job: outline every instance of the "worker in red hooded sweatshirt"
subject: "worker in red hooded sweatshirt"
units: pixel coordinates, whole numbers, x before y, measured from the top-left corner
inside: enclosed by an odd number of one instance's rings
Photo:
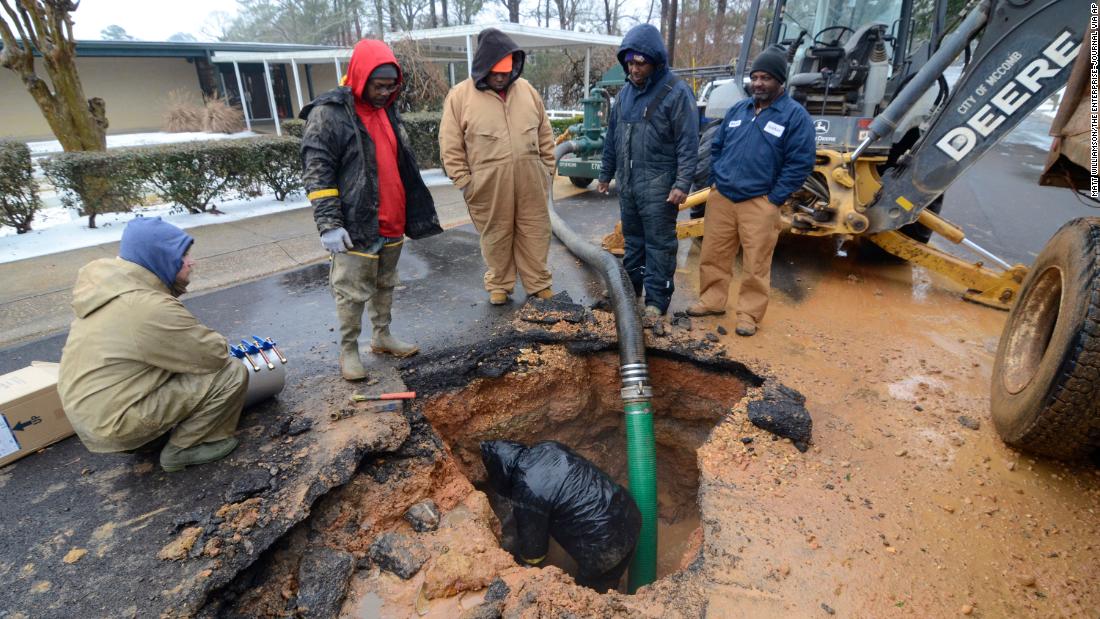
[[[390,331],[393,292],[397,281],[397,265],[405,236],[415,240],[442,232],[432,197],[421,177],[394,103],[402,86],[402,71],[391,49],[382,41],[364,39],[355,46],[343,85],[321,95],[301,110],[300,118],[306,121],[301,147],[306,192],[314,210],[314,218],[324,246],[331,254],[330,283],[340,325],[340,370],[343,378],[353,382],[367,377],[357,346],[365,305],[373,327],[371,351],[403,357],[417,353],[418,346],[398,340]]]

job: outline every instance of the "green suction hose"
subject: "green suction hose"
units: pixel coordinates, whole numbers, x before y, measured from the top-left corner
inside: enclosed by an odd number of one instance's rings
[[[573,254],[597,270],[607,286],[615,318],[619,344],[621,393],[624,403],[629,479],[629,489],[641,514],[642,526],[629,572],[629,589],[631,593],[656,580],[657,532],[657,501],[655,441],[653,432],[652,391],[649,380],[641,322],[634,299],[633,287],[620,262],[602,249],[581,238],[558,217],[553,202],[553,190],[551,185],[548,206],[553,232]],[[555,148],[555,161],[577,148],[573,142],[567,141]]]

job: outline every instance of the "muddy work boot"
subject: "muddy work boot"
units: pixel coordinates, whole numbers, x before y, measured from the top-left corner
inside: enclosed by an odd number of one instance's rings
[[[378,254],[378,265],[377,276],[372,286],[368,281],[370,296],[367,308],[373,328],[371,347],[372,352],[378,354],[388,354],[398,357],[407,357],[415,354],[420,350],[416,345],[404,342],[393,336],[390,331],[394,290],[398,282],[397,267],[402,248],[402,241],[383,244]]]
[[[554,293],[550,287],[544,289],[537,292],[529,296],[532,296],[541,300],[548,300],[552,298]]]
[[[406,357],[414,355],[419,352],[419,347],[414,344],[405,342],[393,336],[388,327],[384,328],[374,328],[371,346],[371,352],[378,354],[388,354],[398,357]]]
[[[745,337],[753,336],[757,330],[757,326],[754,320],[747,316],[742,316],[738,318],[735,332],[737,335]]]
[[[231,437],[216,441],[204,443],[187,448],[179,448],[169,443],[161,450],[159,459],[162,469],[166,472],[178,472],[189,466],[201,465],[219,460],[230,454],[239,444],[237,439]]]
[[[341,335],[340,344],[339,365],[342,378],[349,381],[357,381],[365,379],[367,375],[359,353],[358,339],[361,329],[363,303],[354,303],[338,302],[337,309]]]
[[[492,305],[503,305],[508,302],[508,296],[506,292],[500,291],[492,291],[489,295],[489,303]]]

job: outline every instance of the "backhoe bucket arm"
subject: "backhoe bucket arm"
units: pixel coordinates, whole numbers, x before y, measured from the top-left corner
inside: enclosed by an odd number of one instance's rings
[[[874,203],[866,210],[870,233],[895,230],[916,220],[922,210],[946,191],[947,187],[1031,112],[1065,84],[1088,27],[1088,0],[995,0],[992,4],[973,57],[938,114],[909,153],[900,158],[897,166],[883,180],[883,189]],[[983,1],[975,11],[984,9],[987,3]]]

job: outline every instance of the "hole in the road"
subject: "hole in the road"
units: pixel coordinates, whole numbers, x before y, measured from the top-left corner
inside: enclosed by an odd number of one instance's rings
[[[479,447],[482,440],[507,439],[529,444],[544,440],[557,440],[584,456],[627,487],[626,441],[618,372],[619,359],[616,353],[571,354],[561,345],[534,345],[519,350],[516,369],[498,378],[477,379],[466,386],[426,399],[421,410],[450,449],[461,470],[480,489],[487,493],[504,527],[502,546],[511,552],[515,539],[514,526],[509,532],[510,508],[508,501],[493,495],[486,482]],[[657,452],[658,512],[658,578],[669,575],[692,559],[701,541],[696,452],[715,425],[746,392],[747,383],[732,373],[708,369],[693,362],[651,357],[649,363],[654,395],[654,430]],[[564,551],[553,545],[547,561],[574,575],[576,566]]]

